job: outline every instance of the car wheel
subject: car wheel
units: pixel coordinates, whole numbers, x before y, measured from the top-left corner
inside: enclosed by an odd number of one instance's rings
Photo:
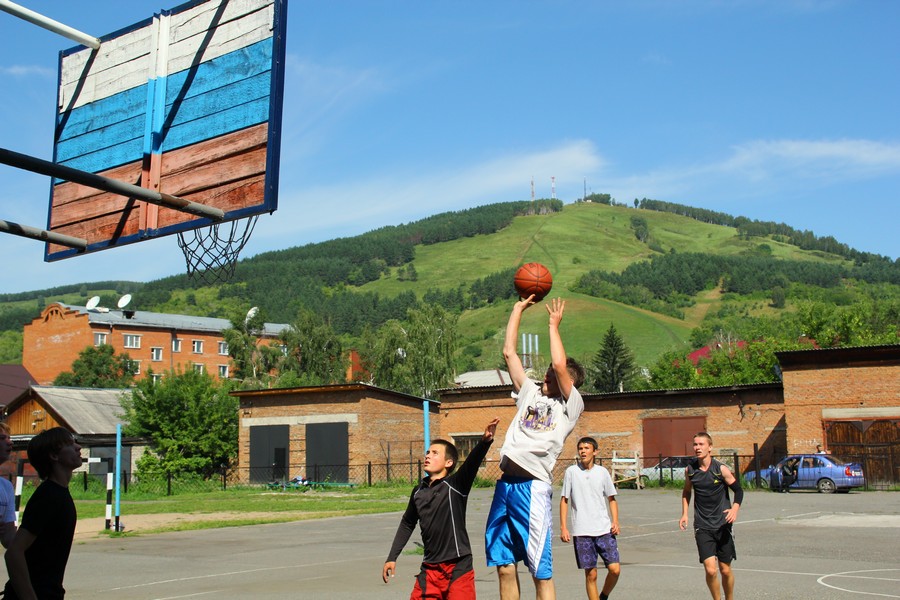
[[[835,483],[829,479],[825,478],[818,481],[817,488],[820,493],[831,493],[835,492],[836,488]]]

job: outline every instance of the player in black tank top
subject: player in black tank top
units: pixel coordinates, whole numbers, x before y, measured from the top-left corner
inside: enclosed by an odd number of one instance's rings
[[[685,470],[685,482],[682,497],[682,515],[679,523],[682,530],[686,529],[691,498],[694,494],[694,528],[700,563],[704,565],[707,585],[714,600],[719,600],[721,596],[717,573],[722,574],[722,587],[726,600],[733,600],[734,577],[730,564],[736,557],[732,526],[737,517],[743,497],[743,492],[737,479],[728,466],[711,458],[712,440],[708,433],[702,431],[693,438],[693,446],[696,458]],[[734,502],[729,499],[729,487],[734,493]]]

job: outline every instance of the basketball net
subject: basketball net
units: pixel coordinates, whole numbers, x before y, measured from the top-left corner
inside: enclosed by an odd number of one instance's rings
[[[214,224],[208,227],[178,233],[178,243],[185,257],[188,277],[193,280],[198,280],[210,285],[228,282],[233,276],[240,251],[248,241],[259,215],[254,215],[245,219],[234,220],[227,223]]]

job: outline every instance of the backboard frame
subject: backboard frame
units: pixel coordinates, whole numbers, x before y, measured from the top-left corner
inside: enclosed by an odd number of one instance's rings
[[[51,183],[47,231],[85,239],[88,247],[79,249],[47,243],[44,258],[49,262],[277,210],[286,44],[287,0],[193,0],[100,38],[100,50],[79,46],[60,52],[56,128],[53,152],[54,162],[223,210],[224,218],[214,219],[60,180]]]

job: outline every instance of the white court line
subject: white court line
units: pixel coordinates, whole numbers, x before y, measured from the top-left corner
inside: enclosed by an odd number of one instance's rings
[[[206,579],[217,577],[223,577],[237,575],[242,575],[252,573],[290,569],[316,567],[337,564],[345,564],[347,560],[338,560],[318,563],[301,564],[273,567],[267,567],[201,575],[148,582],[126,586],[117,587],[104,590],[98,590],[98,593],[113,592],[122,590],[139,588],[165,584]],[[358,560],[369,560],[382,557],[382,555],[372,555]]]
[[[822,514],[820,510],[814,512],[802,513],[780,517],[771,517],[763,519],[749,520],[745,521],[739,520],[734,524],[735,528],[741,525],[765,522],[773,522],[777,520],[782,520]],[[670,533],[681,533],[679,528],[674,530],[669,530],[642,534],[628,535],[620,535],[616,538],[623,540],[660,535],[664,535]],[[673,523],[677,524],[679,521],[674,521],[670,520],[651,524],[646,524],[638,525],[638,527],[645,527],[655,525],[668,524]],[[691,531],[689,527],[686,531]]]
[[[737,572],[787,575],[792,576],[804,576],[817,577],[816,582],[826,587],[840,591],[857,594],[893,598],[900,598],[900,595],[896,595],[859,591],[842,588],[826,583],[822,580],[832,577],[838,577],[850,579],[885,581],[897,581],[899,579],[878,577],[868,577],[856,574],[889,571],[900,571],[900,569],[877,569],[824,574],[818,573],[779,571],[756,569],[745,569],[732,567],[732,571]],[[629,564],[627,568],[641,567],[691,569],[696,570],[702,570],[703,566],[659,564]]]
[[[183,598],[189,598],[204,595],[223,592],[227,590],[223,589],[221,590],[216,590],[185,595],[166,597],[158,598],[153,600],[177,600]]]
[[[900,598],[900,595],[896,595],[850,590],[825,583],[823,580],[830,577],[835,577],[864,579],[868,580],[873,579],[879,581],[899,581],[894,578],[868,577],[864,577],[854,574],[861,573],[868,573],[890,571],[900,571],[900,569],[872,569],[868,570],[853,571],[824,575],[817,580],[819,584],[829,588],[850,593],[891,598]]]

